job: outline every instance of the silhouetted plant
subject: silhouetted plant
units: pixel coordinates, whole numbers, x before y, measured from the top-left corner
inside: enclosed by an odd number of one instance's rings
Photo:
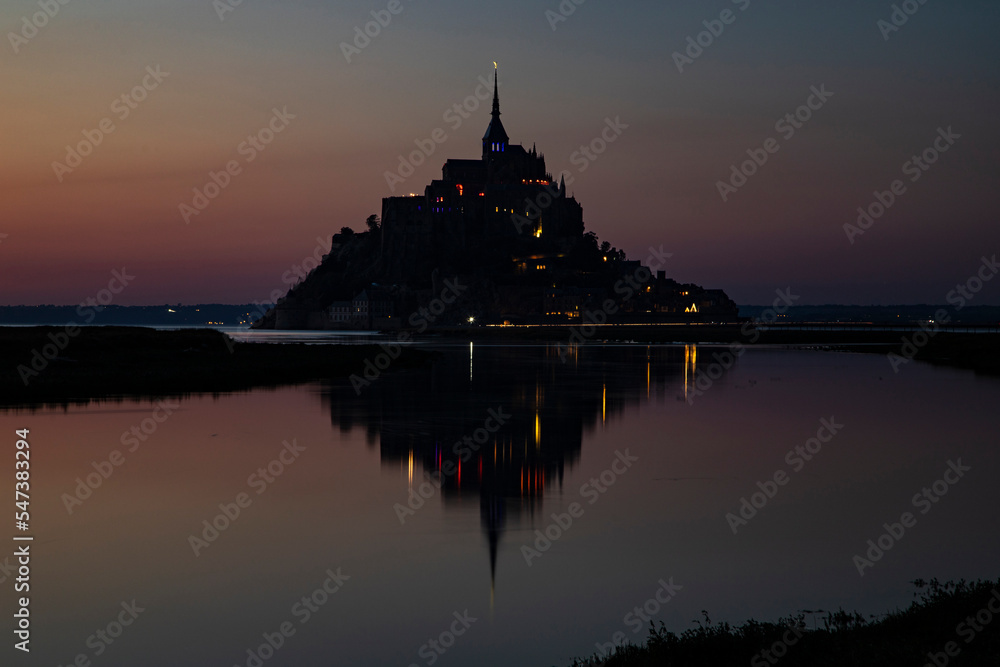
[[[865,666],[923,665],[929,653],[938,653],[950,641],[960,644],[961,655],[956,664],[1000,664],[1000,619],[986,625],[970,639],[958,642],[957,625],[982,609],[997,592],[1000,581],[954,582],[913,580],[915,601],[906,609],[866,617],[858,612],[806,610],[773,622],[748,621],[737,627],[724,622],[712,624],[707,611],[702,610],[703,619],[691,621],[698,625],[678,635],[668,631],[661,620],[658,627],[652,623],[644,646],[629,643],[617,646],[608,657],[596,654],[587,659],[574,661],[577,666],[635,667],[740,666],[750,664],[778,664],[782,667]],[[789,629],[795,630],[795,642],[787,642],[787,652],[775,663],[764,660],[761,653],[787,638]],[[824,613],[820,628],[808,629],[805,621],[806,613]]]

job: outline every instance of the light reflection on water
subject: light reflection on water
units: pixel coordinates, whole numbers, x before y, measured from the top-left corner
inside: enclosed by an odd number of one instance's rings
[[[31,427],[36,538],[32,590],[38,661],[66,665],[80,652],[106,665],[247,664],[247,651],[289,619],[297,630],[265,665],[427,664],[418,651],[465,610],[477,619],[437,665],[567,664],[622,631],[638,642],[624,618],[670,577],[684,588],[655,618],[681,632],[706,608],[714,621],[771,618],[804,609],[853,609],[872,614],[909,601],[911,579],[996,577],[1000,542],[987,513],[1000,499],[995,479],[1000,468],[990,415],[1000,396],[1000,384],[964,372],[913,364],[895,376],[882,356],[770,350],[750,350],[706,392],[690,402],[695,372],[710,364],[716,347],[583,345],[562,360],[555,346],[463,345],[445,347],[430,367],[385,375],[357,395],[347,380],[187,400],[131,452],[122,445],[122,434],[152,415],[148,400],[0,415],[5,432]],[[910,499],[959,457],[972,468],[862,579],[851,561],[887,523],[914,509]],[[735,536],[724,518],[778,470],[789,472],[790,482]],[[148,610],[96,659],[86,639],[116,617],[121,601],[135,599]],[[252,503],[196,558],[187,539],[243,491]],[[327,569],[339,567],[352,578],[302,626],[292,606],[323,583]],[[821,419],[833,417],[846,427],[797,473],[786,462],[786,453],[815,435]],[[69,516],[63,498],[117,448],[125,461]],[[522,549],[576,502],[584,512],[528,566]],[[279,456],[285,440],[307,447],[258,495],[247,479]],[[594,496],[594,485],[625,450],[639,460]],[[444,470],[443,484],[418,502],[411,496],[428,474]],[[492,414],[510,414],[499,429],[477,438]]]
[[[394,337],[374,331],[359,331],[353,330],[345,331],[281,330],[251,330],[239,327],[216,327],[238,342],[291,343],[322,344],[373,344],[395,340]]]

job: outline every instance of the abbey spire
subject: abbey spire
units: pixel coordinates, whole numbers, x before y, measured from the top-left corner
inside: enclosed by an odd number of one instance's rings
[[[495,77],[494,94],[492,112],[492,116],[494,120],[497,120],[500,115],[499,99],[498,92],[498,68],[495,64]]]
[[[483,138],[483,159],[488,160],[492,154],[505,152],[509,142],[509,138],[500,119],[501,114],[500,110],[498,90],[498,74],[496,64],[495,65],[494,96],[490,123]]]

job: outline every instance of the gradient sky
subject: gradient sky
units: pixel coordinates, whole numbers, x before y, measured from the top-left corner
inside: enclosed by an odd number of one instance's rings
[[[71,0],[15,53],[9,35],[40,7],[29,0],[9,0],[0,7],[0,54],[6,94],[0,113],[0,304],[77,304],[107,286],[112,270],[124,267],[136,278],[114,303],[143,304],[259,301],[284,288],[282,274],[314,253],[318,241],[347,225],[359,229],[390,193],[383,174],[440,126],[449,138],[396,193],[421,192],[447,157],[478,157],[489,112],[487,104],[454,131],[441,116],[468,96],[499,61],[503,122],[514,143],[537,144],[552,172],[571,170],[587,228],[641,260],[651,244],[674,253],[667,272],[676,279],[724,289],[739,303],[769,303],[776,288],[792,287],[803,303],[938,303],[1000,248],[1000,133],[996,114],[1000,104],[1000,5],[994,0],[929,0],[887,41],[876,24],[893,12],[890,2],[777,2],[730,0],[664,2],[588,0],[553,30],[544,12],[558,9],[558,0],[475,3],[452,0],[402,0],[403,11],[348,64],[339,46],[389,0],[245,0],[221,21],[211,0]],[[864,234],[850,244],[842,227],[901,175],[902,163],[932,144],[939,127],[951,127],[963,137]],[[233,158],[243,170],[202,214],[185,224],[177,208]],[[715,185],[770,136],[782,148],[725,203]],[[811,85],[823,85],[835,95],[787,142],[775,129],[775,121],[805,102]],[[107,116],[116,128],[59,183],[51,165]],[[671,56],[728,8],[737,18],[681,73]],[[251,164],[237,153],[240,143],[266,125],[276,106],[297,116]],[[630,127],[582,174],[571,161],[572,153],[599,135],[608,116]],[[143,81],[147,65],[170,74],[124,121],[112,109],[113,101]],[[1000,303],[1000,286],[989,284],[974,303]]]

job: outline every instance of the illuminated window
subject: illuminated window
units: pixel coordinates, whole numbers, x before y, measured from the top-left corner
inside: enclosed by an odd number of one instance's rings
[[[463,196],[463,185],[459,184],[457,184],[456,187],[460,196]]]

